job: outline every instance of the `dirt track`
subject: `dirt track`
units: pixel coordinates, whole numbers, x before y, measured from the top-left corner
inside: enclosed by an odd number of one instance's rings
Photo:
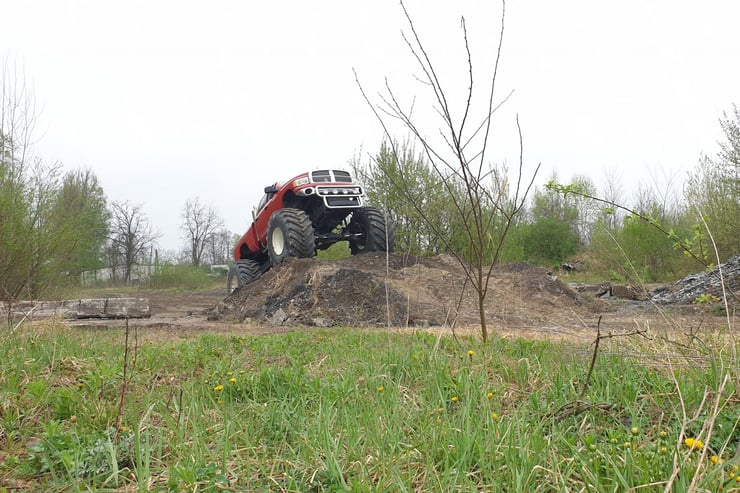
[[[150,298],[152,318],[131,320],[147,339],[185,339],[204,333],[233,333],[257,335],[283,332],[296,329],[313,330],[317,327],[350,326],[370,329],[391,326],[398,330],[451,331],[452,325],[457,334],[480,333],[476,293],[456,259],[445,256],[425,260],[402,256],[360,255],[340,260],[296,259],[269,271],[260,279],[226,297],[224,291],[183,293],[161,292],[141,292],[140,296]],[[648,302],[629,302],[622,300],[589,299],[573,291],[561,279],[542,268],[524,264],[497,266],[492,273],[485,307],[490,332],[506,337],[564,340],[587,343],[593,341],[599,319],[602,333],[617,333],[648,327],[655,331],[689,332],[718,326],[725,320],[695,306],[670,306],[670,318]],[[99,320],[68,322],[73,326],[96,327],[123,326],[123,321]]]

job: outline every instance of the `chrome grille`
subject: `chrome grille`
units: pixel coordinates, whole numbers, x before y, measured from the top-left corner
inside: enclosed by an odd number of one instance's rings
[[[316,183],[338,182],[339,183],[352,183],[353,181],[350,173],[342,170],[318,170],[310,172],[310,178],[311,182]]]

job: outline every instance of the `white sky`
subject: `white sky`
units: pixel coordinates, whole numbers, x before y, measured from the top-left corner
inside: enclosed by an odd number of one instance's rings
[[[181,249],[181,213],[186,199],[197,197],[217,210],[230,230],[240,234],[248,228],[252,206],[259,200],[264,186],[316,167],[344,167],[357,152],[376,153],[383,131],[358,90],[352,68],[376,103],[386,76],[400,99],[409,106],[414,95],[423,130],[433,136],[441,124],[425,108],[429,90],[413,79],[419,72],[400,34],[407,27],[399,3],[392,0],[272,1],[0,0],[0,57],[19,67],[33,86],[39,113],[35,154],[50,162],[61,161],[66,169],[89,168],[98,176],[110,200],[140,202],[167,250]],[[541,183],[555,170],[564,181],[576,174],[588,175],[599,185],[607,172],[618,174],[627,190],[650,181],[650,174],[677,173],[680,177],[695,165],[702,152],[713,154],[722,135],[717,120],[740,99],[740,3],[736,0],[651,0],[594,1],[508,0],[497,96],[515,92],[495,118],[493,145],[487,154],[496,162],[517,163],[519,147],[514,118],[518,113],[523,133],[525,172],[542,162]],[[479,97],[473,103],[482,110],[500,27],[501,5],[496,1],[407,0],[407,6],[433,62],[459,114],[467,78],[459,17],[466,16]],[[393,135],[402,140],[407,133],[398,129]]]

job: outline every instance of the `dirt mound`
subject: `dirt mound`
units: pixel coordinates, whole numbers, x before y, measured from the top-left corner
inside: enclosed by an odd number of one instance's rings
[[[405,255],[363,254],[339,260],[293,259],[269,271],[258,280],[235,291],[211,314],[212,318],[275,325],[342,326],[383,326],[389,320],[393,326],[420,326],[449,324],[474,325],[479,322],[477,296],[458,261],[450,256],[419,258]],[[573,319],[573,312],[593,313],[594,307],[543,268],[520,263],[512,265],[495,267],[490,280],[485,312],[490,320],[516,325],[555,323],[562,318]]]
[[[655,303],[689,305],[695,302],[703,295],[711,296],[721,300],[726,292],[729,305],[737,306],[740,293],[740,255],[731,258],[725,263],[709,271],[705,271],[687,276],[668,287],[659,290],[653,294],[652,299]],[[724,292],[722,282],[724,282]]]

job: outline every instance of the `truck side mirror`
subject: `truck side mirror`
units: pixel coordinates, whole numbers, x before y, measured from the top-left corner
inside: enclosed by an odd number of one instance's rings
[[[268,194],[273,194],[277,192],[278,190],[276,186],[275,185],[271,185],[264,188],[264,193],[270,195]]]

